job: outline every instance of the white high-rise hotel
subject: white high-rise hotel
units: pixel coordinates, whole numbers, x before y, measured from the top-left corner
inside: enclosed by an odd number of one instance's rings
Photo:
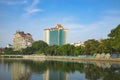
[[[58,25],[54,28],[52,28],[44,29],[45,33],[45,42],[50,45],[60,45],[67,44],[68,40],[68,36],[67,33],[68,29],[62,28],[64,27],[60,24],[56,24]]]

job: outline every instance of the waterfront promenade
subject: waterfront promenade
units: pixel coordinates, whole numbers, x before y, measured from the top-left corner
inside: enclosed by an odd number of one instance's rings
[[[81,58],[83,57],[73,56],[52,56],[38,55],[0,55],[0,58],[5,59],[3,58],[8,59],[13,59],[11,58],[16,59],[39,59],[52,60],[62,60],[75,61],[90,61],[88,62],[93,61],[101,61],[110,62],[108,61],[115,62],[120,62],[120,58],[115,58],[103,59],[99,59],[91,57],[87,58],[88,57]]]

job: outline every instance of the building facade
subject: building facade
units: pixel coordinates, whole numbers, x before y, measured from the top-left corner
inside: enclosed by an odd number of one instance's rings
[[[76,42],[71,44],[75,46],[75,47],[80,46],[84,46],[84,43],[80,41]]]
[[[4,48],[0,48],[0,54],[3,54],[4,52]]]
[[[20,50],[27,47],[32,45],[33,41],[32,35],[30,33],[26,33],[26,34],[22,31],[16,31],[15,35],[14,33],[13,42],[13,47],[15,51],[18,50]]]
[[[67,35],[68,29],[62,28],[64,27],[60,24],[56,24],[58,25],[54,28],[52,28],[44,29],[45,33],[45,42],[50,45],[60,45],[58,46],[65,44],[67,44],[68,40],[67,38],[68,36]]]

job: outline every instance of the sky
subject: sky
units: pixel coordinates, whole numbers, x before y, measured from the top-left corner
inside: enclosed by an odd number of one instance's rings
[[[44,29],[47,28],[55,27],[58,22],[60,25],[61,23],[64,28],[68,28],[68,43],[72,43],[74,42],[81,41],[83,42],[89,39],[94,39],[98,40],[102,38],[105,39],[112,29],[116,28],[119,23],[120,25],[120,0],[0,0],[0,47],[6,47],[7,44],[13,44],[13,36],[16,32],[18,30],[26,32],[24,33],[28,33],[32,34],[33,38],[35,41],[40,40],[44,40]]]

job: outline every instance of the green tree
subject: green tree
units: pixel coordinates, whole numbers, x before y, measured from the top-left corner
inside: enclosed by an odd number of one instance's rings
[[[45,42],[41,40],[37,41],[36,41],[32,44],[32,48],[35,50],[45,50],[43,49],[49,45]]]
[[[48,44],[41,40],[37,41],[35,41],[32,45],[31,47],[27,47],[27,48],[21,50],[21,53],[24,54],[34,54],[34,53],[38,54],[45,53],[45,50],[48,45]]]
[[[30,47],[28,47],[26,48],[21,50],[21,54],[28,54],[29,55],[34,53],[35,52],[34,48]]]
[[[114,29],[112,29],[110,34],[108,34],[108,37],[110,37],[113,50],[114,48],[115,50],[120,52],[120,24]]]
[[[45,51],[46,54],[49,55],[59,55],[58,52],[58,46],[56,45],[52,45],[54,46],[48,46]]]
[[[83,46],[78,46],[76,47],[75,48],[74,54],[75,53],[77,55],[83,54],[84,52],[85,47]]]
[[[69,44],[66,44],[60,47],[62,48],[60,50],[62,51],[63,55],[69,55],[67,56],[71,55],[75,55],[74,52],[75,47],[74,46]]]
[[[112,49],[111,46],[111,40],[109,39],[101,39],[100,41],[99,48],[98,46],[99,53],[110,53]]]
[[[98,41],[94,39],[90,39],[84,42],[85,48],[85,53],[87,54],[91,54],[99,52],[98,51],[99,41]]]
[[[5,54],[9,54],[7,55],[11,54],[15,54],[16,53],[14,52],[19,53],[19,51],[13,51],[13,49],[11,48],[7,48],[7,46],[4,50]]]

